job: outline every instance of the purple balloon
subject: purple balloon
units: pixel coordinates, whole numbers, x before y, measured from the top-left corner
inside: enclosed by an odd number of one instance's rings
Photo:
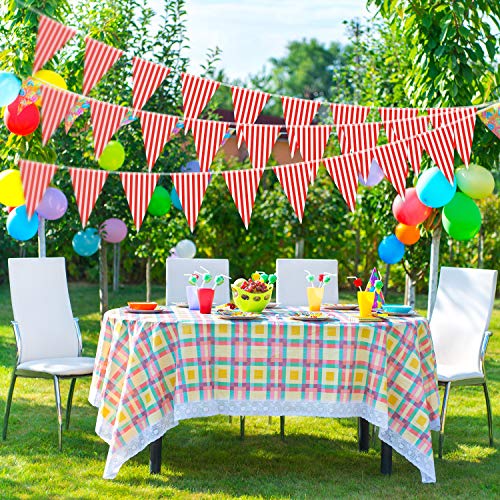
[[[365,181],[360,174],[359,177],[359,182],[364,186],[368,187],[372,187],[378,184],[383,180],[385,176],[378,163],[374,158],[371,164],[367,181]]]
[[[48,220],[56,220],[62,217],[65,213],[67,211],[68,203],[66,196],[62,191],[56,188],[49,187],[46,190],[43,197],[36,210],[40,216]]]
[[[120,243],[127,235],[127,227],[125,223],[121,220],[116,218],[111,218],[106,220],[101,224],[100,229],[100,233],[102,238],[105,242],[112,243]]]

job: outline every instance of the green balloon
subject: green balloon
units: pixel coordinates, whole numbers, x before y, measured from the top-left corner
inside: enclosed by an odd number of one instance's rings
[[[457,184],[461,191],[471,198],[478,199],[482,199],[492,194],[495,186],[494,176],[485,168],[471,163],[468,168],[463,167],[458,169],[455,174],[457,179]]]
[[[106,146],[98,160],[99,165],[102,169],[113,171],[119,169],[123,165],[125,158],[125,151],[121,143],[117,141],[110,141]]]
[[[480,210],[472,199],[463,193],[457,192],[449,203],[444,207],[442,220],[444,229],[453,238],[460,241],[468,240],[474,237],[479,231],[482,221]]]
[[[171,205],[171,199],[169,193],[166,189],[161,186],[156,186],[151,199],[147,210],[151,215],[158,216],[162,216],[168,213],[170,209]]]

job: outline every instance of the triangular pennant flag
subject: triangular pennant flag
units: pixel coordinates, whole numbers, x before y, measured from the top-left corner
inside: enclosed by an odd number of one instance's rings
[[[251,168],[253,169],[229,171],[221,172],[224,178],[245,226],[246,230],[248,228],[259,184],[264,171],[262,168]]]
[[[300,152],[303,160],[308,161],[318,160],[322,159],[324,152],[332,130],[332,126],[328,125],[319,125],[317,126],[310,126],[296,127],[295,132]],[[314,181],[316,177],[320,162],[317,162],[315,166],[311,170],[311,175],[310,182]]]
[[[481,120],[488,129],[500,139],[500,102],[482,110],[479,114]]]
[[[286,195],[290,202],[299,221],[302,222],[310,177],[310,171],[311,165],[307,162],[301,162],[301,163],[272,167],[279,181],[283,188]]]
[[[95,40],[89,37],[85,37],[85,42],[86,46],[85,51],[83,86],[83,95],[87,95],[91,90],[100,80],[103,76],[116,62],[123,54],[123,51]]]
[[[375,148],[374,152],[375,158],[380,167],[388,179],[403,199],[405,195],[406,185],[406,180],[408,173],[407,152],[403,142],[393,142]]]
[[[353,153],[355,154],[350,154],[333,157],[323,160],[325,167],[339,190],[351,211],[355,211],[358,182],[358,169],[356,156],[361,153]]]
[[[171,176],[173,182],[191,231],[193,232],[206,190],[211,177],[211,173],[205,172],[203,173],[173,173]]]
[[[253,124],[256,120],[267,102],[272,95],[261,91],[242,88],[236,86],[232,86],[231,89],[234,111],[234,119],[236,123],[236,128],[238,140],[238,148],[240,147],[243,139],[241,132],[241,125],[246,124]]]
[[[370,111],[370,107],[364,106],[355,105],[347,104],[331,104],[330,107],[332,112],[333,120],[334,125],[348,124],[359,123],[363,123],[366,119]]]
[[[435,129],[440,127],[446,123],[451,121],[450,118],[460,108],[454,107],[447,108],[428,108],[427,111],[429,118],[433,128]]]
[[[133,57],[133,103],[134,111],[140,110],[166,78],[170,72],[170,68],[166,67],[162,65],[147,61],[137,57]]]
[[[255,125],[246,124],[241,126],[241,133],[247,146],[248,151],[251,163],[254,168],[264,168],[268,161],[273,148],[279,135],[281,129],[281,125],[269,125],[253,124]]]
[[[78,97],[74,105],[70,109],[68,113],[65,118],[65,130],[67,134],[73,125],[77,118],[85,113],[86,111],[90,110],[90,102],[89,98],[82,97]]]
[[[185,119],[191,118],[196,119],[200,114],[212,97],[220,85],[220,83],[212,80],[185,73],[181,73],[182,83],[182,90],[184,114]],[[189,130],[189,126],[184,125],[186,134]]]
[[[76,201],[80,216],[82,227],[86,226],[91,213],[94,207],[98,197],[101,192],[108,175],[108,171],[76,168],[69,168],[69,172],[72,182],[75,194]]]
[[[453,122],[454,141],[454,145],[463,162],[468,167],[470,160],[475,124],[477,108],[473,107],[466,107],[462,108],[458,108],[448,120]]]
[[[116,105],[99,101],[92,99],[90,102],[90,107],[93,131],[95,156],[97,160],[113,135],[118,129],[127,111],[126,107]]]
[[[120,176],[123,186],[137,231],[140,229],[150,201],[160,176],[157,174],[146,173],[124,172]]]
[[[33,161],[23,160],[19,160],[20,171],[25,199],[28,218],[31,218],[34,213],[36,208],[40,202],[57,169],[57,165],[47,164]]]
[[[392,142],[398,139],[403,139],[404,137],[397,136],[395,129],[401,121],[405,121],[412,118],[416,118],[418,114],[418,108],[379,108],[379,113],[385,128],[387,137],[390,142]]]
[[[292,159],[294,155],[298,144],[297,145],[296,129],[291,127],[293,125],[310,125],[321,104],[320,102],[290,97],[282,97],[283,114],[288,133],[288,140]]]
[[[65,116],[77,101],[78,97],[77,95],[59,88],[42,85],[42,144],[45,146]]]
[[[143,137],[145,149],[149,171],[151,171],[165,145],[170,139],[172,131],[175,127],[178,121],[178,117],[155,113],[141,111],[139,114],[143,133]]]
[[[211,164],[222,143],[225,134],[229,127],[229,122],[220,122],[205,120],[185,120],[183,125],[193,129],[192,130],[196,149],[200,166],[200,170],[203,172],[209,170]]]
[[[39,21],[34,63],[33,68],[33,73],[35,73],[44,66],[45,63],[62,47],[77,33],[77,30],[59,23],[45,16],[41,15]]]

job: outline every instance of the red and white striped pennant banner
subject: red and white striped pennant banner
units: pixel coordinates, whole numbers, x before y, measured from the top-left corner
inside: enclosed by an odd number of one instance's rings
[[[241,133],[247,146],[248,151],[251,163],[254,168],[264,168],[268,161],[281,129],[280,125],[243,124],[245,125],[241,125]]]
[[[169,140],[174,129],[178,121],[178,117],[169,115],[141,111],[139,114],[143,135],[145,150],[149,171],[151,172],[155,164],[165,145]]]
[[[57,169],[56,165],[24,160],[19,160],[20,171],[25,199],[28,218],[32,217],[55,173]]]
[[[324,164],[329,174],[338,188],[351,211],[355,211],[358,182],[358,169],[356,156],[361,153],[354,153],[345,155],[337,156],[325,159]]]
[[[248,228],[259,184],[264,171],[262,168],[251,168],[253,169],[230,171],[221,172],[226,182],[246,229]]]
[[[191,231],[193,232],[206,190],[211,178],[211,174],[207,172],[202,173],[173,173],[171,176],[173,182]]]
[[[407,151],[404,142],[395,142],[376,147],[374,151],[375,158],[377,162],[387,178],[394,187],[400,196],[404,199],[406,188],[406,179],[408,174]]]
[[[35,73],[44,66],[45,63],[77,33],[77,30],[59,23],[45,16],[41,15],[39,19],[39,23],[33,69],[33,73]]]
[[[320,102],[284,96],[281,98],[282,102],[284,119],[287,128],[289,145],[292,159],[298,146],[297,142],[296,129],[291,127],[293,125],[310,125],[321,104]]]
[[[320,125],[314,126],[294,127],[298,143],[299,150],[304,161],[309,161],[322,159],[328,141],[333,127],[329,125]],[[315,180],[320,163],[318,161],[311,169],[311,175],[310,180],[311,184]]]
[[[127,111],[126,107],[116,105],[91,99],[90,102],[90,108],[92,121],[95,156],[97,160],[101,155],[103,150],[110,140],[113,135],[118,129]]]
[[[361,123],[365,122],[371,107],[355,105],[347,104],[331,104],[330,107],[332,112],[333,120],[334,125],[348,124]]]
[[[85,228],[91,213],[94,207],[98,197],[101,192],[108,175],[108,171],[76,168],[69,168],[69,172],[72,182],[75,194],[76,201],[80,216],[82,227]]]
[[[150,201],[160,176],[157,174],[146,173],[126,172],[122,172],[120,176],[122,183],[136,228],[138,232],[143,221]]]
[[[196,119],[200,114],[212,97],[220,85],[220,83],[212,80],[185,73],[181,73],[182,83],[182,90],[184,114],[184,119]],[[185,133],[189,132],[189,125],[184,124]]]
[[[59,88],[42,85],[42,144],[45,146],[63,119],[78,99],[77,95],[66,91]]]
[[[123,51],[93,39],[89,37],[85,37],[85,45],[86,43],[85,53],[83,87],[83,95],[87,95],[92,89],[101,79],[104,75],[116,62],[123,54]]]
[[[253,124],[256,120],[267,102],[271,96],[265,92],[232,86],[231,89],[234,111],[234,117],[236,124],[236,129],[238,140],[238,148],[240,147],[243,139],[241,132],[241,128],[242,124]]]
[[[418,114],[418,108],[379,108],[379,113],[385,129],[387,137],[390,142],[400,139],[404,139],[406,137],[400,137],[395,129],[400,121],[405,121],[412,118],[416,118]]]
[[[170,68],[166,67],[162,65],[147,61],[137,57],[133,57],[133,85],[132,89],[133,93],[133,104],[134,112],[140,110],[166,78],[170,72]]]

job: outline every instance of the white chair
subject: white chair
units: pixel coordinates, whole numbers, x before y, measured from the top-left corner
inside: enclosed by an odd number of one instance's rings
[[[442,404],[439,441],[439,457],[442,458],[446,412],[451,385],[482,385],[486,402],[490,446],[493,445],[493,433],[491,408],[484,368],[484,357],[491,332],[487,331],[493,308],[498,271],[475,269],[442,267],[436,299],[430,322],[430,328],[436,355],[438,379],[439,385],[444,386],[445,390]]]
[[[276,289],[276,299],[277,303],[287,306],[305,306],[308,304],[306,288],[308,285],[305,270],[309,271],[316,276],[323,272],[327,272],[332,274],[332,281],[325,286],[323,303],[338,303],[338,261],[331,259],[276,259],[276,271],[278,279]]]
[[[59,379],[71,379],[66,412],[66,428],[69,428],[70,417],[75,384],[78,377],[92,375],[95,358],[81,357],[82,348],[80,331],[77,318],[73,318],[68,291],[64,258],[17,258],[8,260],[11,300],[14,319],[12,323],[17,344],[18,358],[13,372],[6,405],[2,438],[6,439],[9,416],[14,388],[17,377],[53,379],[58,418],[59,449],[62,449],[62,412]]]
[[[177,302],[186,302],[186,287],[188,284],[188,277],[184,275],[200,270],[202,266],[209,270],[212,275],[221,274],[229,276],[229,261],[226,259],[203,259],[169,258],[166,263],[166,303],[171,304]],[[214,298],[214,305],[223,304],[229,302],[230,298],[229,287],[229,281],[226,279],[223,285],[216,287]]]

